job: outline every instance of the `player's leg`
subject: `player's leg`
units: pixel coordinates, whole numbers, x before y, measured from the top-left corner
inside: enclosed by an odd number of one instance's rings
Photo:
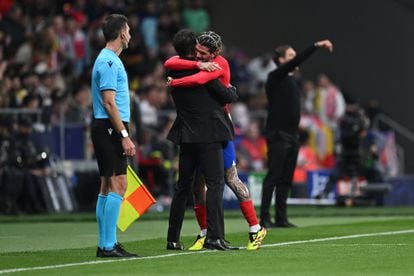
[[[205,181],[204,177],[199,169],[198,169],[195,177],[193,186],[194,204],[194,210],[197,221],[201,232],[197,236],[194,243],[189,249],[193,251],[196,250],[202,250],[207,232],[207,220],[206,197],[206,190]]]
[[[96,212],[98,221],[99,241],[99,246],[97,252],[97,257],[132,257],[138,255],[129,253],[123,249],[116,239],[116,226],[123,197],[126,190],[126,170],[127,162],[126,158],[123,154],[121,139],[118,134],[112,131],[108,131],[112,126],[109,120],[94,120],[92,127],[92,140],[94,145],[96,157],[98,162],[98,166],[101,177],[101,184],[100,193],[98,196]]]
[[[260,226],[256,213],[253,202],[251,198],[250,193],[246,185],[239,178],[236,166],[236,156],[235,147],[233,141],[228,141],[223,149],[225,176],[226,183],[230,189],[234,192],[239,201],[241,210],[249,226],[249,241],[247,249],[257,249],[260,245],[266,234],[266,230]]]

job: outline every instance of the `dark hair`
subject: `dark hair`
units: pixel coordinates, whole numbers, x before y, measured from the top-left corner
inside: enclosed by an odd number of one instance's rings
[[[26,127],[30,127],[32,126],[32,122],[31,118],[26,115],[21,116],[18,120],[18,125],[21,126]]]
[[[222,41],[220,35],[212,31],[208,31],[202,33],[198,36],[197,41],[199,44],[204,46],[208,48],[211,54],[222,49]]]
[[[116,40],[122,30],[126,27],[128,20],[124,15],[118,14],[111,14],[106,18],[104,23],[103,24],[102,29],[106,42]]]
[[[195,33],[192,30],[188,29],[182,29],[175,34],[173,40],[173,45],[177,53],[180,57],[185,57],[190,55],[194,55],[195,51],[195,46],[197,42]]]
[[[29,94],[25,96],[22,101],[21,105],[22,107],[26,107],[33,101],[39,101],[39,97],[36,96],[31,94]]]
[[[282,46],[278,46],[274,51],[274,55],[273,60],[277,65],[280,65],[279,58],[280,57],[284,57],[288,49],[292,48],[292,46],[290,45],[280,45]]]

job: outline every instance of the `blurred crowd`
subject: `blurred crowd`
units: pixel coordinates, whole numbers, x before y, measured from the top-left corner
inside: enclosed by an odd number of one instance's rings
[[[175,115],[174,108],[166,86],[166,73],[163,66],[163,61],[176,54],[170,40],[180,28],[190,28],[198,33],[210,29],[210,15],[204,0],[55,0],[2,0],[0,6],[0,112],[0,172],[2,189],[10,189],[5,186],[8,168],[25,168],[29,174],[44,172],[46,166],[44,159],[50,152],[46,145],[29,142],[28,138],[32,132],[43,133],[50,131],[50,127],[64,122],[68,124],[81,124],[88,134],[91,115],[90,74],[93,61],[104,45],[103,35],[99,27],[101,22],[109,13],[122,13],[128,17],[132,36],[129,47],[121,56],[129,76],[133,111],[131,128],[139,148],[137,160],[140,175],[156,197],[170,197],[176,177],[176,148],[165,139]],[[338,148],[344,140],[341,131],[343,119],[357,114],[359,129],[351,128],[358,136],[358,151],[367,149],[373,160],[379,160],[382,154],[374,134],[368,134],[371,127],[369,119],[380,111],[376,102],[370,102],[366,113],[355,101],[343,94],[337,85],[325,74],[320,74],[315,82],[297,74],[297,81],[303,89],[301,131],[302,148],[299,155],[295,182],[305,182],[307,169],[335,168]],[[269,52],[257,57],[250,57],[241,49],[227,46],[222,53],[228,60],[231,67],[232,85],[237,87],[240,101],[232,105],[230,110],[236,127],[236,143],[239,172],[261,171],[266,169],[266,141],[263,134],[267,103],[264,87],[268,73],[275,69],[271,49],[276,45],[269,45]],[[89,144],[85,146],[88,156],[93,157],[93,151]],[[22,111],[17,115],[9,110],[15,108]],[[27,140],[30,150],[19,140]],[[14,191],[13,197],[18,197],[19,191]]]

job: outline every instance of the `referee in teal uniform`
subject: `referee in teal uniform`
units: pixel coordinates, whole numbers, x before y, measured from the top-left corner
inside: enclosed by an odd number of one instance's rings
[[[112,14],[107,17],[102,27],[103,33],[107,44],[101,51],[96,59],[93,67],[91,85],[93,104],[93,111],[94,119],[92,123],[91,136],[99,169],[101,184],[96,206],[96,213],[99,237],[96,257],[135,257],[138,255],[127,252],[116,239],[116,225],[118,220],[121,204],[127,185],[126,176],[127,156],[134,156],[136,152],[135,146],[128,134],[128,125],[130,118],[130,100],[127,74],[123,64],[119,57],[122,50],[127,48],[131,37],[126,17],[118,14]]]

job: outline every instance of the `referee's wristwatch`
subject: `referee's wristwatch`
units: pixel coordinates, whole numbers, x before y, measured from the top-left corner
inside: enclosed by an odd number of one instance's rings
[[[124,138],[125,138],[129,137],[128,133],[126,129],[122,129],[120,133],[121,133],[121,137]]]

